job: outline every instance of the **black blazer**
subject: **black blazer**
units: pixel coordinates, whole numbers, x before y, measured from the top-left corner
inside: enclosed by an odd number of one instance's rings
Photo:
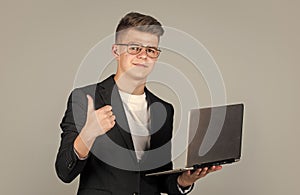
[[[63,181],[68,183],[72,181],[80,174],[80,179],[78,195],[103,195],[110,194],[121,195],[138,194],[153,195],[162,192],[170,194],[181,194],[178,189],[177,184],[177,175],[160,176],[146,177],[145,174],[149,172],[167,170],[172,169],[171,154],[171,141],[173,125],[173,119],[174,111],[172,105],[160,99],[145,88],[146,97],[150,114],[150,130],[151,134],[150,143],[150,148],[145,154],[142,160],[138,163],[134,150],[134,147],[125,113],[118,90],[112,75],[102,82],[73,90],[68,100],[67,109],[60,125],[62,130],[61,141],[55,164],[57,175]],[[95,142],[86,160],[79,160],[74,152],[73,143],[84,125],[86,120],[87,104],[86,94],[92,95],[94,101],[95,109],[99,109],[105,105],[112,105],[113,111],[116,116],[116,123],[114,127],[104,135],[98,137]]]

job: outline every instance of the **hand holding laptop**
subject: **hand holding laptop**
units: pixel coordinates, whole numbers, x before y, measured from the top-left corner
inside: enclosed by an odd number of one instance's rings
[[[222,166],[213,166],[209,168],[208,167],[202,168],[200,168],[194,171],[189,170],[182,173],[177,179],[177,183],[182,187],[186,187],[190,186],[199,179],[204,177],[208,174],[222,169]]]

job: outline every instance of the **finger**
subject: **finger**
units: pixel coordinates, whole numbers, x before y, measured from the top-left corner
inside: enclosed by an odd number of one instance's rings
[[[107,106],[104,106],[96,110],[97,113],[106,114],[110,112],[112,112],[112,107],[109,105],[105,105]]]
[[[191,171],[189,170],[184,172],[181,174],[188,176],[192,175]]]
[[[200,168],[196,170],[190,175],[194,176],[197,176],[201,173],[202,169],[203,168]]]
[[[115,122],[116,121],[107,119],[106,122],[103,123],[103,130],[106,132],[113,128],[115,124]]]
[[[216,170],[221,170],[222,168],[222,166],[216,166]]]
[[[206,176],[206,175],[208,172],[207,173],[208,169],[206,166],[205,168],[203,168],[199,175],[199,177],[203,177]]]
[[[209,174],[210,172],[214,172],[222,169],[222,166],[213,166],[208,170]]]
[[[105,111],[105,109],[101,109],[100,111],[100,109],[96,111],[96,114],[100,120],[109,120],[107,121],[115,120],[115,117],[112,111]]]
[[[108,117],[105,119],[103,120],[110,126],[112,124],[114,124],[115,120],[115,115],[111,115],[113,116]]]
[[[109,117],[112,117],[113,116],[113,112],[112,111],[109,111],[105,114]]]
[[[113,128],[115,124],[115,121],[112,121],[111,124],[111,128]]]
[[[216,170],[216,166],[214,166],[210,167],[207,171],[207,173],[210,173],[215,171]]]
[[[100,108],[103,112],[108,112],[112,111],[112,106],[108,105],[105,105],[107,106],[102,106],[104,107]]]
[[[110,120],[114,122],[116,118],[115,115],[111,115]]]
[[[102,118],[110,118],[113,114],[113,112],[111,111],[105,111],[105,109],[99,109],[95,112],[100,116],[102,116]]]
[[[86,96],[88,100],[88,112],[94,111],[94,104],[93,99],[90,95],[86,95]]]

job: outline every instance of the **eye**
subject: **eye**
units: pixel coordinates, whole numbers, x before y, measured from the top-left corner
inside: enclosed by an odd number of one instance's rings
[[[137,53],[141,51],[141,47],[137,45],[129,45],[128,48],[129,52]]]
[[[152,48],[147,48],[147,53],[151,54],[149,53],[154,54],[156,53],[156,50]]]

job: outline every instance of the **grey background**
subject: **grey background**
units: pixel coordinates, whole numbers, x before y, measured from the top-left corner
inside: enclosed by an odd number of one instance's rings
[[[243,101],[246,106],[244,129],[243,160],[234,166],[225,166],[223,170],[197,182],[196,186],[191,194],[241,194],[245,195],[260,194],[271,194],[275,195],[286,194],[299,194],[299,174],[298,163],[299,133],[298,120],[300,114],[299,107],[299,66],[300,24],[299,1],[267,0],[240,1],[236,0],[221,1],[137,1],[133,0],[121,1],[72,0],[62,1],[55,0],[47,1],[30,0],[26,1],[8,1],[0,0],[0,22],[1,26],[0,47],[1,63],[0,80],[1,92],[0,143],[1,153],[0,170],[1,174],[0,194],[75,194],[78,180],[70,184],[64,184],[57,179],[54,169],[54,162],[59,143],[60,130],[58,125],[64,112],[67,98],[71,90],[80,63],[88,51],[98,42],[113,32],[120,18],[129,11],[137,11],[150,14],[158,18],[164,25],[183,30],[197,39],[208,49],[218,64],[223,77],[229,103]],[[172,102],[177,108],[179,103],[175,93],[166,93],[165,86],[153,83],[152,88],[165,99]],[[199,84],[201,105],[208,105],[211,101],[205,84]],[[175,167],[184,166],[184,154],[175,160]],[[169,58],[166,53],[162,58]],[[175,65],[182,61],[178,60]]]

